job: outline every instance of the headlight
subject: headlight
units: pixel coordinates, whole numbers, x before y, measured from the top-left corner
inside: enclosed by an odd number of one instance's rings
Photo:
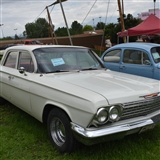
[[[123,110],[123,104],[117,104],[113,105],[100,108],[96,111],[98,112],[96,113],[91,121],[88,126],[89,127],[93,125],[93,126],[98,127],[98,126],[106,124],[108,122],[114,122],[118,121],[121,117]]]
[[[114,121],[120,120],[119,119],[122,113],[121,108],[120,106],[111,106],[109,110],[109,120]]]
[[[96,117],[97,121],[101,124],[105,123],[108,119],[108,111],[104,108],[100,108],[97,112]]]

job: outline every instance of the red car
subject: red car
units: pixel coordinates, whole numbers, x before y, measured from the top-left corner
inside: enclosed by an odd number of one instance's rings
[[[26,45],[30,45],[41,44],[39,45],[44,44],[42,43],[38,40],[25,40],[24,43]]]

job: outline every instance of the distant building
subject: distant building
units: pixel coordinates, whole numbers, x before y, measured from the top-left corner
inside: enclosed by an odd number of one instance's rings
[[[153,9],[149,9],[148,12],[143,12],[139,14],[138,13],[138,18],[143,19],[141,20],[145,20],[150,14],[154,14],[155,11],[155,16],[157,16],[160,20],[160,9],[156,8],[155,10]]]

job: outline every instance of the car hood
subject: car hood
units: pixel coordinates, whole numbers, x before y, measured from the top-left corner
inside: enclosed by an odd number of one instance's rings
[[[55,75],[58,80],[59,81],[67,83],[74,87],[75,86],[81,87],[96,93],[102,96],[107,100],[109,104],[117,103],[121,103],[140,100],[143,99],[145,95],[149,95],[150,94],[159,92],[160,88],[159,85],[159,81],[152,79],[147,78],[128,74],[107,70],[105,71],[99,70],[95,71],[82,71],[75,73],[69,73],[57,74]],[[80,94],[84,94],[86,93],[82,93]]]

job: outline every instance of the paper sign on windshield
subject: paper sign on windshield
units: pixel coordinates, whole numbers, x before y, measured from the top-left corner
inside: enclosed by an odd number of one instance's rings
[[[155,59],[156,59],[160,58],[159,54],[156,52],[154,53],[152,53],[152,54],[154,58]]]
[[[55,59],[51,59],[51,61],[53,65],[53,66],[57,66],[65,64],[64,60],[61,58],[57,58]]]

